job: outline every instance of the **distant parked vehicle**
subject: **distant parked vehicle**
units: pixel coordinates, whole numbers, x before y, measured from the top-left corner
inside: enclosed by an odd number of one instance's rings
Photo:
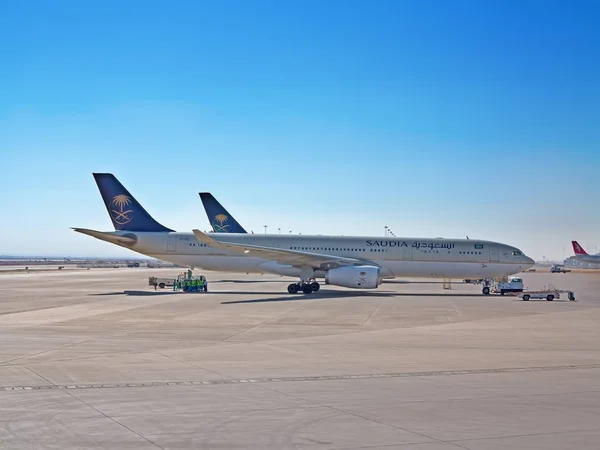
[[[556,264],[558,265],[554,265],[550,268],[550,272],[553,273],[567,273],[572,271],[564,268],[564,265],[560,265]]]

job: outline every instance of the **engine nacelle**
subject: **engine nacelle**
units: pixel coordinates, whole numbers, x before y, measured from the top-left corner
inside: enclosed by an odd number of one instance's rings
[[[336,285],[349,288],[364,289],[374,289],[378,287],[380,283],[380,267],[363,265],[365,266],[346,266],[328,270],[325,278],[326,284]]]

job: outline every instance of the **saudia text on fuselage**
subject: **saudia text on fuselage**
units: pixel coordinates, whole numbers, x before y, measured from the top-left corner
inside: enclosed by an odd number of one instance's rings
[[[384,240],[367,240],[365,244],[369,247],[375,246],[380,247],[409,247],[409,245],[406,241]],[[432,249],[451,249],[455,247],[454,243],[427,242],[426,242],[413,242],[410,246],[417,249],[423,248]]]

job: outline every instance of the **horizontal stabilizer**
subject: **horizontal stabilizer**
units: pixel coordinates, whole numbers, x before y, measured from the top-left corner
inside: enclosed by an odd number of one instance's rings
[[[94,237],[100,240],[127,247],[131,247],[137,243],[137,238],[134,234],[120,235],[115,234],[108,232],[103,232],[89,229],[79,228],[73,228],[74,231],[87,235]]]

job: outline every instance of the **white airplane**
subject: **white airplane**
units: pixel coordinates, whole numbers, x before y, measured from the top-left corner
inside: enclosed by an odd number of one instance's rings
[[[73,229],[78,232],[124,247],[145,255],[180,265],[207,270],[248,273],[268,273],[299,278],[300,282],[289,284],[288,293],[302,292],[306,294],[319,290],[320,286],[316,279],[323,278],[327,284],[360,289],[377,289],[383,279],[399,277],[427,277],[449,279],[476,279],[501,277],[521,272],[534,265],[534,261],[517,248],[496,242],[467,239],[362,237],[227,233],[206,234],[198,230],[187,232],[176,232],[156,222],[112,174],[93,174],[116,231],[107,232],[78,228]],[[223,224],[229,218],[221,216],[220,220]],[[489,293],[489,287],[484,287],[484,293]]]
[[[572,245],[574,250],[575,256],[572,258],[578,261],[596,264],[600,264],[600,255],[589,255],[580,245],[577,241],[572,241]]]

